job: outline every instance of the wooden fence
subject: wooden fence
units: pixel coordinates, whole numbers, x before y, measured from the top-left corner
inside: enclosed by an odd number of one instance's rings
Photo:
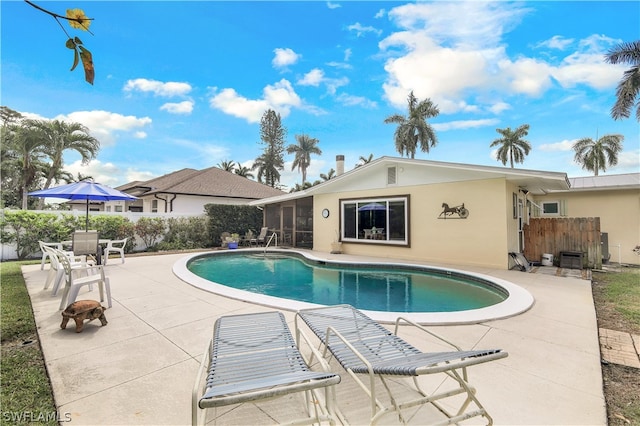
[[[567,251],[583,253],[583,267],[590,268],[602,268],[602,254],[600,224],[600,217],[593,218],[531,218],[528,225],[524,225],[524,243],[525,247],[524,254],[530,261],[541,260],[543,254],[552,254],[554,258],[554,263],[558,264],[560,252]]]

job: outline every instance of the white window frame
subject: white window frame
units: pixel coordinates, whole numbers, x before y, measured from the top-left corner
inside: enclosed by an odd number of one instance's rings
[[[340,237],[342,242],[357,243],[377,245],[388,245],[409,246],[409,236],[410,232],[409,221],[409,210],[410,206],[408,194],[401,196],[368,198],[364,199],[360,198],[356,199],[345,199],[340,201]],[[386,239],[382,240],[345,237],[345,205],[352,204],[385,203],[397,202],[400,201],[404,202],[404,239],[400,240],[396,240],[389,239],[389,235],[390,227],[388,222],[389,216],[386,217],[387,222],[385,228],[387,231]],[[355,225],[358,230],[358,218],[356,214],[356,220]]]

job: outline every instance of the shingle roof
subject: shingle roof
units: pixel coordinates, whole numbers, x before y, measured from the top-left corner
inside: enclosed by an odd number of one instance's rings
[[[133,182],[117,188],[133,195],[147,195],[164,193],[175,194],[255,199],[259,199],[283,194],[282,191],[254,181],[230,172],[225,171],[217,167],[213,167],[201,170],[187,168],[143,182]]]

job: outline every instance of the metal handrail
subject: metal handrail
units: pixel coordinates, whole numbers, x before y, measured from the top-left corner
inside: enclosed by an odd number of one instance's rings
[[[265,255],[266,253],[266,251],[272,241],[275,237],[275,245],[277,248],[277,233],[274,232],[269,238],[265,245],[264,252]]]

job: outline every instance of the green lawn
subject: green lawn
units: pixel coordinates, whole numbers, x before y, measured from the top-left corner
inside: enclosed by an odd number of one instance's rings
[[[35,424],[58,425],[57,416],[51,387],[45,367],[41,349],[37,339],[36,328],[30,301],[21,271],[21,265],[34,262],[0,262],[0,314],[1,352],[0,367],[2,383],[0,390],[0,405],[1,409],[0,424]]]

